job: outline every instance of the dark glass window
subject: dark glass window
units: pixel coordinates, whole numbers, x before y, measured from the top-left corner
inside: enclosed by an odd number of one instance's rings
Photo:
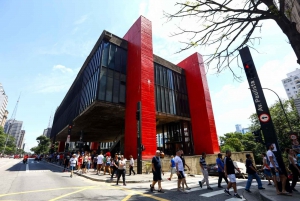
[[[111,102],[112,102],[112,96],[113,82],[113,78],[111,77],[107,77],[107,81],[106,96],[106,101]]]
[[[122,84],[121,82],[120,89],[120,101],[121,103],[125,103],[125,99],[126,91],[125,84]]]
[[[108,61],[109,51],[110,43],[106,42],[105,41],[104,46],[102,58],[102,66],[108,67]]]
[[[127,67],[126,69],[127,65],[127,51],[126,51],[122,49],[121,52],[121,60],[122,58],[121,63],[121,72],[124,74],[126,74],[126,71]]]
[[[114,103],[118,103],[119,101],[119,91],[120,81],[115,79],[114,81],[113,90],[113,101]]]
[[[108,67],[112,69],[116,68],[115,67],[115,57],[116,45],[112,44],[111,43],[110,48],[108,62]]]
[[[105,96],[106,84],[106,79],[107,69],[103,67],[102,67],[100,75],[100,83],[99,98],[101,100],[105,100]]]
[[[122,49],[118,47],[117,46],[115,53],[115,69],[116,71],[120,71],[121,69],[121,60],[122,62],[121,53]]]

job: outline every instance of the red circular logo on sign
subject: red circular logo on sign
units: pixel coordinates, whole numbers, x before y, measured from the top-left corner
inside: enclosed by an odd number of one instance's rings
[[[259,119],[262,123],[266,123],[270,120],[270,116],[267,114],[264,113],[260,115],[259,118]]]

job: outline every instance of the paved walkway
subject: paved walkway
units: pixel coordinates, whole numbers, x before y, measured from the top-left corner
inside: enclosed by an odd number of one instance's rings
[[[276,190],[274,186],[263,186],[267,189],[259,191],[262,199],[265,201],[293,201],[300,200],[300,186],[300,182],[298,182],[296,186],[296,190],[298,190],[299,192],[295,192],[291,195],[293,196],[278,195],[276,194]]]

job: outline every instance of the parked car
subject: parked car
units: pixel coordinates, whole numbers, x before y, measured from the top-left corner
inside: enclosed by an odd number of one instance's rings
[[[19,159],[20,157],[20,155],[16,154],[15,156],[14,154],[14,159]]]
[[[13,160],[14,156],[15,155],[9,155],[9,157],[7,158],[11,159],[12,158]]]

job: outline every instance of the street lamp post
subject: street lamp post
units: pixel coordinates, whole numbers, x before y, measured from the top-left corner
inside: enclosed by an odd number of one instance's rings
[[[292,132],[292,128],[289,120],[286,113],[283,105],[281,100],[279,96],[276,92],[271,89],[267,88],[261,88],[264,89],[271,91],[275,94],[276,94],[277,98],[278,96],[279,102],[280,104],[286,119],[288,123],[289,129],[290,127],[290,132]]]

